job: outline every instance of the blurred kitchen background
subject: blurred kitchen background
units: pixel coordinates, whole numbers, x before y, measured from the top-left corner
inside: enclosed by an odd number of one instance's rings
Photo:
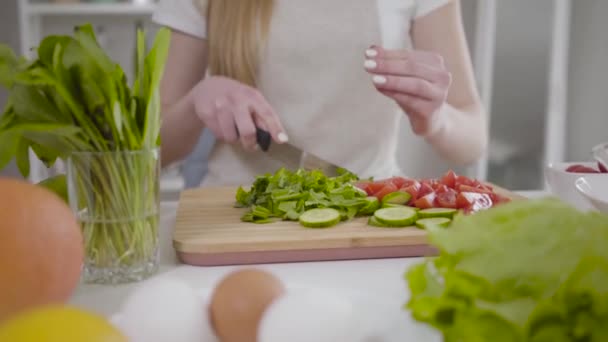
[[[570,161],[589,160],[591,146],[608,139],[608,89],[605,85],[608,78],[608,21],[604,20],[608,12],[608,0],[569,1],[565,0],[461,0],[464,20],[475,66],[480,90],[491,115],[491,146],[485,159],[467,172],[513,190],[544,189],[543,168],[548,161]],[[155,29],[150,20],[155,4],[154,0],[119,1],[115,0],[82,1],[72,0],[37,1],[33,0],[3,0],[0,9],[0,42],[7,43],[24,54],[45,35],[57,33],[70,33],[74,25],[89,22],[95,25],[102,45],[129,75],[132,69],[134,33],[138,26],[146,27],[153,34]],[[176,165],[164,171],[161,186],[165,196],[175,196],[182,189],[198,182],[190,173],[204,175],[204,155],[214,140],[206,139],[197,150],[198,158],[192,158],[191,168],[185,170],[182,165]],[[11,167],[2,175],[18,176],[17,168]],[[5,103],[6,93],[0,88],[0,106]]]

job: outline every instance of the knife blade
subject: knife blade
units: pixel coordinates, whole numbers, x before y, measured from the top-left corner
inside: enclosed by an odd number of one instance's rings
[[[335,174],[336,166],[320,158],[315,155],[302,151],[301,152],[299,166],[300,168],[309,169],[307,170],[317,169],[321,170],[329,174]],[[272,140],[270,133],[263,129],[256,127],[256,141],[261,150],[265,152],[269,150]],[[287,162],[281,157],[280,153],[274,156],[287,164]],[[240,135],[237,127],[237,136],[241,136]]]

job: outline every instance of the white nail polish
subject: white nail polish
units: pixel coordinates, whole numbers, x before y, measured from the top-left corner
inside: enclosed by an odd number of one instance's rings
[[[386,77],[378,75],[374,75],[372,79],[372,81],[376,84],[385,84],[387,81]]]
[[[365,60],[364,65],[365,68],[368,69],[375,69],[377,66],[377,62],[373,60]]]
[[[288,140],[288,136],[284,133],[282,132],[278,134],[278,140],[282,143],[286,143]]]
[[[376,50],[372,49],[367,49],[365,53],[366,55],[366,56],[370,57],[374,57],[378,54]]]

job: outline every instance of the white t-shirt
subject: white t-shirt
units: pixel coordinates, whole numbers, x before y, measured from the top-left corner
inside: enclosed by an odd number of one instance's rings
[[[341,0],[276,0],[265,54],[262,58],[258,73],[259,89],[280,116],[290,138],[290,146],[273,145],[269,152],[246,153],[239,145],[216,144],[209,159],[209,170],[204,185],[230,185],[243,184],[253,180],[256,175],[274,171],[280,166],[298,167],[302,151],[335,165],[348,169],[362,176],[386,177],[400,173],[415,177],[427,177],[445,169],[446,165],[427,142],[413,134],[403,112],[393,101],[378,93],[363,66],[365,49],[374,44],[390,49],[407,49],[413,47],[409,33],[412,20],[425,15],[445,4],[450,0],[367,0],[363,1]],[[202,39],[206,36],[205,21],[192,0],[161,0],[153,19],[157,23]],[[397,154],[402,162],[397,165]]]

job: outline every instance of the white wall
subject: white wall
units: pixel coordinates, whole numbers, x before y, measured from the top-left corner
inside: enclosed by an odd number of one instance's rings
[[[17,0],[2,0],[2,9],[0,12],[0,43],[7,44],[11,46],[15,51],[19,52],[18,16],[17,15]],[[0,176],[18,176],[19,174],[17,169],[13,163],[7,168],[0,171]],[[5,102],[6,104],[7,93],[4,88],[0,87],[0,109],[4,108]]]
[[[568,143],[567,156],[568,160],[586,160],[590,158],[590,150],[593,145],[608,140],[608,22],[605,17],[608,12],[608,0],[586,0],[584,1],[573,1],[573,10],[571,40],[570,82],[568,130],[567,139]]]

